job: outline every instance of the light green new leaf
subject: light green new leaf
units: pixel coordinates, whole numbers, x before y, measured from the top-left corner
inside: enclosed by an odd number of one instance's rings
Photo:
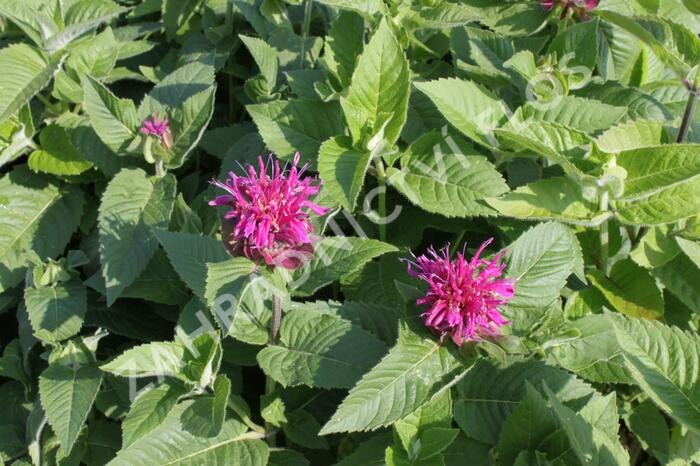
[[[84,157],[73,145],[66,130],[63,127],[56,124],[51,124],[44,129],[40,135],[41,149],[31,153],[28,159],[28,165],[34,172],[42,172],[57,175],[77,175],[91,168],[94,165]]]
[[[656,404],[677,421],[696,432],[700,432],[700,338],[695,334],[687,333],[675,327],[670,327],[660,323],[647,320],[611,315],[619,344],[623,351],[627,367],[635,381]]]
[[[499,198],[490,198],[486,201],[502,215],[527,220],[557,220],[564,223],[587,226],[594,226],[598,225],[610,217],[609,213],[598,214],[598,203],[584,198],[581,186],[574,180],[568,177],[556,177],[536,181],[506,194]]]
[[[131,466],[138,464],[153,466],[193,466],[207,464],[215,465],[264,466],[268,463],[269,450],[267,445],[261,440],[262,436],[254,432],[247,432],[244,424],[234,419],[230,419],[226,421],[219,435],[211,438],[198,437],[186,432],[180,419],[183,413],[194,401],[185,401],[176,406],[161,425],[142,438],[119,451],[116,457],[106,466]]]
[[[296,152],[300,152],[303,160],[311,163],[314,168],[321,144],[328,139],[344,132],[344,127],[339,106],[335,103],[323,103],[301,100],[291,101],[279,101],[266,104],[248,105],[246,108],[253,119],[268,148],[281,158],[288,159]]]
[[[122,436],[124,449],[128,446],[155,429],[165,420],[180,398],[188,392],[185,385],[175,380],[167,380],[157,386],[146,391],[133,401],[131,408],[122,423]]]
[[[492,147],[496,144],[491,133],[507,120],[504,104],[484,88],[473,82],[454,78],[444,78],[427,82],[415,82],[414,86],[429,97],[438,109],[451,124],[469,138],[487,147]]]
[[[99,229],[100,255],[107,294],[108,305],[112,304],[121,294],[123,290],[135,280],[145,268],[155,252],[158,243],[152,230],[167,227],[175,200],[176,180],[172,174],[159,179],[152,179],[141,169],[124,169],[112,179],[103,195],[99,211]]]
[[[207,263],[222,262],[230,258],[228,254],[220,241],[210,237],[178,232],[171,232],[164,230],[157,230],[153,232],[165,250],[173,266],[180,277],[198,297],[204,298],[206,286],[207,268]]]
[[[623,118],[627,112],[627,108],[608,105],[595,100],[571,96],[566,96],[550,105],[543,105],[539,103],[528,103],[522,109],[522,118],[526,120],[532,118],[565,126],[588,134],[592,134],[606,130]]]
[[[130,100],[117,98],[109,89],[89,76],[85,76],[83,82],[85,110],[95,131],[103,142],[113,151],[119,155],[123,155],[126,149],[132,141],[141,122],[138,117],[134,103]]]
[[[290,288],[298,295],[307,296],[312,294],[321,287],[326,285],[357,269],[370,260],[385,253],[398,251],[393,245],[372,239],[355,237],[336,236],[338,237],[325,237],[315,245],[315,257],[299,269],[295,274],[295,279]]]
[[[52,364],[42,372],[39,378],[39,395],[49,423],[58,437],[61,445],[61,449],[66,455],[71,451],[82,429],[96,397],[102,381],[102,374],[98,368],[88,365],[80,367]]]
[[[658,319],[663,317],[664,308],[663,297],[661,291],[656,284],[654,277],[645,269],[629,259],[622,259],[614,264],[607,277],[601,270],[592,270],[589,275],[592,284],[601,291],[613,308],[620,312],[637,318]]]
[[[686,144],[666,145],[625,151],[617,155],[617,164],[627,171],[624,195],[613,202],[617,217],[625,224],[645,224],[650,225],[669,223],[697,214],[700,209],[700,145]]]
[[[433,338],[419,335],[404,327],[397,343],[381,361],[357,383],[321,431],[321,435],[333,433],[373,430],[389,425],[413,412],[427,402],[434,393],[437,384],[460,365],[460,361],[443,345]]]
[[[341,104],[354,144],[363,144],[383,131],[382,138],[390,144],[395,143],[406,120],[409,95],[409,69],[408,62],[386,19],[382,19],[376,31],[360,56],[351,80],[351,84],[346,97],[341,98]]]
[[[318,170],[326,188],[333,199],[349,211],[353,211],[359,194],[363,185],[366,172],[370,164],[372,155],[369,151],[361,152],[353,149],[351,139],[346,136],[339,136],[330,139],[323,143],[319,149]]]
[[[361,376],[370,370],[386,351],[386,346],[370,334],[346,320],[329,314],[319,314],[311,310],[299,309],[285,314],[282,322],[279,344],[268,346],[258,353],[257,358],[261,368],[270,376],[284,386],[307,385],[311,387],[329,388],[351,388]]]
[[[444,136],[437,132],[431,132],[415,140],[401,158],[401,170],[392,168],[387,171],[388,182],[415,204],[427,211],[450,217],[466,217],[492,214],[493,212],[482,199],[502,194],[509,189],[501,175],[491,163],[464,140],[460,137]]]
[[[58,70],[63,60],[63,56],[57,55],[49,59],[42,53],[30,45],[19,43],[15,43],[0,50],[0,67],[3,71],[3,83],[0,87],[0,124],[13,115],[34,96],[47,86],[54,75]]]
[[[78,333],[82,325],[87,308],[87,295],[85,286],[79,280],[75,279],[65,283],[59,283],[54,286],[35,288],[31,287],[25,288],[25,302],[34,335],[41,340],[52,344],[56,344],[73,336]]]
[[[596,140],[597,147],[606,153],[613,153],[653,146],[657,146],[661,144],[664,130],[662,121],[650,120],[634,120],[622,123],[609,129],[600,135]]]
[[[185,365],[185,347],[175,343],[167,342],[154,342],[134,347],[126,351],[108,363],[100,367],[101,371],[124,377],[138,377],[163,376],[175,377],[187,381],[183,373]]]

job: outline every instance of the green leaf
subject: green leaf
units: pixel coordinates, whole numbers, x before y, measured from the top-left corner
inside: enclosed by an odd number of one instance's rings
[[[68,282],[58,284],[54,286],[35,288],[27,287],[24,294],[27,310],[31,323],[34,335],[41,340],[52,344],[56,344],[73,336],[78,333],[82,325],[87,308],[87,294],[84,286],[77,278]]]
[[[492,147],[496,145],[491,132],[506,121],[506,113],[503,103],[484,88],[473,82],[454,78],[443,78],[434,81],[413,83],[417,89],[427,95],[450,123],[469,138],[487,147]]]
[[[165,28],[166,36],[169,40],[173,40],[176,36],[178,32],[194,15],[202,2],[202,0],[164,0],[162,3],[162,17]]]
[[[613,202],[617,217],[625,224],[659,224],[670,223],[696,214],[700,209],[700,146],[690,144],[667,145],[624,151],[617,155],[617,164],[626,170],[625,191],[622,197]]]
[[[172,174],[159,179],[151,179],[140,169],[124,169],[111,180],[103,195],[99,210],[100,254],[102,266],[102,274],[105,279],[108,305],[112,304],[122,293],[143,271],[157,249],[157,242],[152,230],[167,227],[175,200],[176,180]]]
[[[160,243],[165,250],[173,266],[180,277],[198,297],[204,298],[205,294],[207,270],[207,263],[214,263],[226,261],[230,257],[220,241],[210,237],[178,232],[171,232],[164,230],[155,230],[154,233]]]
[[[389,182],[412,202],[427,211],[440,214],[447,217],[465,217],[492,214],[491,210],[482,199],[502,194],[509,189],[501,175],[489,161],[461,138],[446,137],[435,131],[424,135],[415,141],[401,157],[401,170],[390,168],[387,172]]]
[[[51,54],[63,49],[76,39],[81,36],[127,11],[126,9],[108,0],[78,0],[71,3],[66,9],[64,16],[65,28],[49,37],[45,41],[44,48]]]
[[[313,168],[316,164],[316,158],[323,143],[328,139],[344,132],[344,127],[340,113],[340,109],[337,103],[323,103],[301,100],[279,101],[266,104],[250,105],[246,107],[264,140],[266,145],[279,157],[285,159],[291,158],[298,150],[304,160],[310,162]]]
[[[359,194],[362,188],[366,172],[371,162],[372,154],[368,151],[363,152],[353,149],[351,139],[346,136],[339,136],[330,139],[323,143],[319,150],[318,168],[325,187],[334,200],[347,209],[353,211]]]
[[[554,38],[549,46],[548,53],[556,55],[560,66],[565,63],[567,69],[577,73],[576,67],[582,66],[591,70],[595,68],[598,56],[598,20],[593,20],[579,23],[565,29]]]
[[[163,78],[143,99],[139,106],[138,111],[139,120],[143,120],[157,113],[169,113],[184,107],[188,101],[198,95],[200,96],[190,104],[191,108],[183,110],[185,115],[180,117],[183,121],[177,123],[186,128],[193,121],[197,121],[200,107],[207,107],[206,102],[214,84],[215,69],[211,63],[196,61],[181,66]],[[207,110],[202,112],[206,114]]]
[[[214,98],[216,90],[215,85],[209,89],[199,93],[185,100],[181,109],[172,113],[173,122],[172,126],[173,136],[173,143],[167,154],[166,167],[171,169],[180,167],[185,161],[187,156],[198,144],[212,117],[214,109]]]
[[[221,464],[241,466],[262,466],[267,464],[269,453],[267,445],[261,439],[261,434],[246,431],[245,425],[231,418],[225,422],[220,434],[212,438],[203,438],[194,436],[186,431],[180,421],[182,414],[193,402],[186,401],[176,406],[161,425],[145,436],[118,452],[116,457],[107,466],[132,466],[136,464],[147,464],[151,466],[188,466],[207,464]]]
[[[103,143],[118,155],[123,155],[135,136],[140,123],[134,103],[130,100],[117,98],[109,89],[89,76],[85,76],[83,80],[84,98],[85,109],[90,119],[91,124]]]
[[[526,231],[512,244],[508,247],[508,261],[507,276],[516,280],[515,293],[506,310],[506,314],[513,320],[515,333],[526,330],[542,316],[547,307],[559,298],[560,291],[564,286],[569,275],[583,266],[580,246],[572,230],[562,224],[550,222],[538,225]]]
[[[81,431],[97,395],[102,379],[102,374],[98,368],[88,365],[80,367],[59,365],[54,363],[44,370],[39,378],[39,395],[49,423],[58,437],[61,444],[61,450],[66,454],[71,451]]]
[[[181,420],[183,426],[186,431],[198,437],[211,438],[219,435],[224,425],[228,398],[229,398],[231,389],[231,383],[227,376],[223,375],[218,375],[213,384],[213,395],[209,396],[199,397],[182,413]]]
[[[481,359],[458,384],[453,406],[455,420],[468,436],[491,445],[496,445],[505,422],[517,405],[526,396],[526,381],[542,395],[544,383],[566,402],[585,399],[595,392],[590,386],[566,371],[545,364],[539,361],[516,361],[503,367],[490,360]]]
[[[59,54],[48,59],[45,55],[32,46],[26,44],[16,43],[0,49],[0,67],[3,71],[3,84],[0,90],[0,123],[4,122],[32,99],[38,93],[47,86],[59,68],[64,58]]]
[[[44,129],[40,134],[41,150],[37,150],[31,153],[28,160],[28,165],[34,172],[42,172],[57,175],[77,175],[84,172],[94,166],[91,162],[85,159],[81,153],[73,146],[68,134],[64,128],[55,124],[51,124]]]
[[[572,448],[582,465],[589,466],[627,466],[630,461],[627,451],[621,445],[618,438],[613,439],[590,422],[561,403],[558,398],[550,389],[546,388],[552,408],[557,418],[568,438]]]
[[[326,450],[329,448],[328,441],[324,438],[318,435],[321,427],[315,417],[308,411],[304,409],[298,409],[288,414],[288,422],[282,425],[286,438],[291,442],[306,448],[321,450]]]
[[[619,344],[623,351],[627,368],[635,381],[658,406],[677,421],[696,432],[700,431],[700,383],[699,379],[700,339],[696,334],[689,334],[675,327],[670,327],[657,322],[611,315]]]
[[[389,252],[397,251],[396,247],[373,239],[354,237],[336,236],[338,237],[325,237],[315,245],[315,257],[296,272],[294,281],[291,285],[291,289],[298,295],[307,296],[324,286],[357,269],[373,258]]]
[[[695,312],[700,312],[700,290],[697,285],[700,275],[700,268],[684,254],[679,254],[676,258],[661,266],[653,269],[653,273],[666,288],[669,291],[679,298],[681,302]]]
[[[595,100],[571,96],[562,97],[558,102],[547,105],[539,103],[528,103],[522,109],[522,118],[526,120],[532,118],[561,125],[589,134],[594,134],[601,131],[606,130],[623,118],[627,112],[627,108],[608,105]]]
[[[348,12],[341,12],[331,26],[326,39],[324,61],[327,68],[339,82],[341,88],[344,89],[350,85],[352,74],[364,46],[364,36],[365,28],[363,18],[359,15]]]
[[[361,376],[371,369],[386,352],[386,347],[373,336],[340,317],[299,309],[286,314],[282,321],[279,344],[268,346],[258,353],[257,358],[260,367],[270,376],[285,387],[301,385],[324,388],[351,388]]]
[[[253,57],[260,70],[260,72],[266,83],[268,94],[272,93],[276,86],[279,69],[279,63],[275,49],[261,39],[253,37],[249,37],[244,35],[239,35],[239,37]]]
[[[659,411],[651,401],[647,399],[641,403],[635,406],[625,419],[625,423],[641,442],[644,449],[658,459],[661,464],[667,463],[669,457],[670,445],[671,441],[667,421],[663,414]]]
[[[152,431],[164,422],[168,415],[174,408],[179,399],[187,393],[187,386],[177,381],[167,380],[159,385],[144,392],[134,400],[130,409],[122,424],[123,447],[125,448]]]
[[[593,285],[600,290],[615,310],[633,317],[652,319],[659,319],[663,317],[664,308],[663,297],[661,291],[656,284],[655,280],[648,271],[629,259],[622,259],[614,264],[608,277],[601,270],[591,270],[589,277]]]
[[[441,2],[431,6],[413,6],[409,9],[404,7],[403,12],[402,23],[408,31],[423,29],[442,29],[453,28],[477,21],[481,18],[481,12],[473,6],[448,2]]]
[[[414,411],[429,400],[438,383],[461,364],[444,346],[432,338],[426,338],[404,329],[397,343],[381,361],[357,383],[321,431],[321,435],[333,433],[373,430],[389,425]]]
[[[179,344],[167,342],[154,342],[134,347],[126,351],[108,363],[101,366],[100,369],[106,372],[123,377],[138,377],[165,376],[174,377],[187,381],[183,374],[185,363],[185,348]]]
[[[486,201],[501,214],[510,217],[527,220],[555,220],[576,225],[591,226],[597,226],[612,215],[604,213],[598,214],[598,207],[597,203],[585,198],[581,186],[576,181],[568,177],[556,177],[536,181],[506,194],[499,198],[490,198]]]
[[[380,23],[376,31],[360,56],[352,76],[351,84],[346,96],[341,99],[341,104],[354,144],[360,144],[364,149],[369,140],[380,134],[382,139],[391,144],[395,143],[406,120],[409,95],[409,68],[407,59],[385,18]]]
[[[673,236],[670,236],[669,226],[657,226],[649,229],[642,237],[635,248],[630,253],[630,258],[643,267],[650,268],[660,267],[672,260],[680,253],[680,249]]]
[[[549,361],[566,369],[590,381],[604,383],[633,383],[624,365],[624,361],[621,350],[616,340],[612,324],[606,316],[596,313],[568,323],[561,330],[562,336],[544,344]]]

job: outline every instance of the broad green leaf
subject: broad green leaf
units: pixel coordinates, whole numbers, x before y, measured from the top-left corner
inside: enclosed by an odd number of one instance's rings
[[[450,373],[460,365],[459,361],[443,346],[436,339],[424,337],[402,328],[403,332],[397,343],[381,361],[357,383],[321,431],[321,435],[333,433],[373,430],[389,425],[414,411],[430,399],[436,390],[438,384]]]
[[[562,224],[550,222],[538,225],[526,231],[512,244],[508,247],[508,266],[506,275],[516,280],[514,296],[506,309],[506,314],[513,320],[515,333],[525,331],[541,317],[546,308],[556,301],[569,276],[583,266],[580,246],[572,230]]]
[[[547,388],[549,399],[556,417],[558,421],[568,438],[572,448],[582,465],[589,466],[627,466],[630,461],[628,453],[621,445],[618,438],[613,439],[583,417],[562,404],[558,397]]]
[[[165,164],[167,168],[179,168],[185,161],[187,156],[198,144],[211,119],[214,109],[214,98],[217,87],[214,86],[187,99],[179,110],[172,113],[174,120],[172,125],[173,139],[173,144],[167,153],[167,159]]]
[[[173,266],[180,277],[198,297],[204,298],[206,285],[207,263],[222,262],[230,258],[220,241],[210,237],[178,232],[171,232],[164,230],[157,230],[153,232],[165,250]]]
[[[267,86],[267,93],[270,94],[276,87],[279,68],[279,63],[276,50],[260,38],[250,37],[243,35],[239,35],[239,37],[254,58],[255,62],[258,66]]]
[[[671,441],[667,421],[663,414],[656,408],[652,401],[648,399],[635,406],[625,419],[625,423],[641,442],[643,447],[663,464],[668,461]]]
[[[324,186],[329,192],[333,199],[347,209],[353,211],[359,194],[362,188],[366,172],[370,164],[372,155],[369,151],[361,152],[353,149],[351,139],[346,136],[339,136],[330,139],[323,143],[319,149],[318,168],[320,175],[324,182]]]
[[[566,324],[562,331],[562,336],[545,344],[548,360],[593,382],[606,383],[633,383],[624,365],[624,359],[620,348],[617,342],[612,324],[606,316],[599,314],[593,314]]]
[[[343,133],[344,127],[340,113],[340,109],[337,103],[323,103],[300,100],[280,101],[264,104],[250,105],[246,107],[264,140],[266,145],[278,156],[285,159],[291,158],[299,150],[303,159],[315,166],[321,144],[329,138]]]
[[[326,314],[319,314],[310,310],[299,309],[288,313],[283,318],[280,333],[280,342],[265,348],[259,352],[257,357],[260,367],[270,376],[284,386],[308,385],[312,387],[329,388],[350,388],[386,353],[386,347],[380,341],[360,328],[341,318]]]
[[[6,290],[18,284],[23,279],[23,270],[30,258],[38,256],[41,260],[55,257],[62,252],[77,228],[83,211],[84,198],[81,191],[71,186],[62,186],[47,178],[30,173],[23,165],[0,178],[0,253],[0,291]]]
[[[58,436],[63,452],[69,453],[73,447],[81,431],[97,395],[102,379],[102,374],[97,367],[90,365],[80,367],[59,365],[54,363],[42,372],[39,378],[39,395],[49,423]]]
[[[295,278],[290,288],[297,294],[304,296],[313,294],[318,289],[357,269],[373,258],[389,252],[397,251],[396,247],[373,239],[354,237],[338,236],[334,237],[325,237],[315,245],[315,257],[295,273]]]
[[[623,118],[627,112],[627,108],[608,105],[595,100],[571,96],[566,96],[551,104],[533,103],[526,104],[522,110],[522,116],[525,120],[532,118],[565,126],[589,134],[594,134],[601,131],[606,130]]]
[[[588,385],[566,371],[545,364],[539,361],[516,361],[503,367],[490,360],[481,359],[457,385],[457,392],[454,397],[454,418],[468,436],[485,443],[496,445],[505,422],[517,405],[526,396],[526,381],[542,395],[544,383],[551,388],[565,402],[584,399],[594,394],[594,390]]]
[[[481,22],[490,28],[501,34],[509,36],[521,37],[533,34],[542,28],[546,23],[549,12],[542,8],[540,3],[526,1],[528,2],[509,2],[488,4],[489,9],[485,12]],[[486,4],[480,3],[481,9],[485,8]]]
[[[589,277],[593,285],[600,290],[614,309],[620,312],[637,318],[658,319],[662,318],[664,309],[662,293],[651,274],[645,269],[629,259],[624,259],[615,263],[607,276],[602,271],[594,270],[590,272]]]
[[[447,2],[440,2],[432,6],[413,6],[409,8],[403,8],[402,15],[402,25],[408,30],[455,28],[479,20],[483,14],[478,9],[470,5]]]
[[[319,3],[342,10],[347,10],[357,12],[367,18],[372,18],[377,13],[386,11],[386,5],[380,0],[319,0]]]
[[[622,197],[613,202],[617,217],[625,224],[659,224],[670,223],[696,214],[700,209],[700,146],[689,144],[659,146],[625,151],[617,155],[617,164],[626,170],[625,191]]]
[[[598,147],[605,152],[611,153],[615,153],[628,150],[639,149],[644,147],[657,146],[662,143],[663,131],[663,123],[659,121],[649,120],[634,120],[622,123],[611,128],[600,135],[596,140]]]
[[[486,201],[502,215],[527,220],[555,220],[576,225],[595,226],[601,223],[611,216],[611,214],[599,213],[597,203],[584,197],[581,186],[574,180],[568,177],[556,177],[537,181],[521,187],[498,198],[490,198]]]
[[[81,36],[127,11],[126,9],[109,0],[78,0],[71,3],[65,10],[64,18],[65,28],[45,39],[44,48],[51,54],[63,49],[76,39]]]
[[[107,87],[90,77],[86,75],[83,80],[83,86],[85,97],[84,105],[92,126],[104,144],[118,155],[123,155],[137,133],[136,132],[140,124],[134,103],[130,100],[117,98]]]
[[[31,153],[28,160],[28,165],[34,172],[42,172],[57,175],[77,175],[91,168],[93,165],[90,161],[86,160],[82,155],[73,145],[66,130],[62,127],[55,124],[51,124],[40,133],[41,149]]]
[[[576,67],[582,66],[591,70],[595,68],[598,56],[598,21],[594,20],[578,23],[571,27],[565,29],[554,38],[549,46],[548,53],[556,55],[560,68],[564,64],[566,69],[577,72]]]
[[[211,438],[196,437],[185,430],[180,420],[182,413],[194,402],[186,401],[176,406],[161,425],[145,436],[118,452],[116,457],[107,466],[131,466],[138,464],[153,466],[191,466],[207,464],[216,465],[261,466],[267,464],[269,453],[268,446],[261,440],[262,436],[254,432],[246,432],[245,424],[231,418],[225,422],[220,434]]]
[[[684,254],[680,254],[669,262],[659,267],[653,269],[653,273],[666,288],[669,291],[679,298],[682,303],[695,312],[700,312],[700,290],[697,285],[700,275],[700,270],[697,265]]]
[[[361,16],[350,12],[341,12],[333,23],[326,38],[324,62],[329,71],[333,74],[338,81],[341,88],[345,88],[350,85],[352,74],[364,46],[364,21]]]
[[[185,347],[178,344],[167,342],[153,342],[134,347],[126,351],[108,363],[99,368],[105,372],[124,377],[137,377],[166,376],[179,378],[184,380],[183,371],[185,364]]]
[[[167,227],[175,200],[176,182],[174,176],[168,175],[159,179],[151,179],[140,169],[124,169],[110,182],[103,195],[99,211],[100,253],[103,274],[105,281],[108,305],[112,304],[121,294],[143,271],[157,249],[157,242],[152,230]]]
[[[404,283],[412,281],[406,274],[406,265],[399,260],[406,254],[400,253],[391,253],[381,256],[378,260],[369,262],[351,273],[344,275],[341,279],[341,286],[345,297],[349,300],[374,303],[395,309],[399,315],[404,315],[405,300],[397,286],[397,282]]]
[[[24,295],[28,314],[31,322],[34,335],[41,340],[52,344],[56,344],[73,336],[78,333],[82,325],[87,308],[87,294],[84,286],[77,278],[65,283],[59,283],[54,286],[34,288],[30,287],[26,288]]]
[[[32,46],[20,43],[16,43],[0,49],[0,67],[3,71],[3,84],[0,88],[0,124],[17,112],[21,107],[27,103],[48,84],[59,68],[63,60],[60,54],[49,58]]]
[[[227,376],[223,375],[219,375],[215,380],[213,384],[213,395],[199,397],[182,413],[181,420],[184,429],[188,432],[198,437],[210,438],[218,436],[223,428],[227,406],[227,402],[229,398],[231,389],[231,383]]]
[[[427,82],[415,82],[414,86],[429,97],[438,109],[451,124],[469,138],[487,147],[495,146],[496,142],[491,133],[505,122],[506,118],[505,108],[502,102],[482,87],[470,81],[453,78],[444,78]]]
[[[696,334],[687,333],[675,327],[669,327],[663,324],[643,319],[635,319],[611,315],[619,344],[623,351],[627,368],[635,381],[656,404],[674,419],[695,432],[700,431],[700,383],[698,379],[699,369],[700,340]]]
[[[341,98],[341,104],[354,144],[361,144],[365,149],[367,141],[380,134],[382,139],[391,144],[395,143],[406,120],[409,95],[409,68],[407,60],[387,21],[382,19],[376,31],[360,56],[352,76],[351,84],[345,97]]]
[[[138,110],[139,121],[158,113],[169,114],[175,110],[183,108],[187,101],[199,95],[199,99],[195,100],[190,104],[191,108],[185,108],[181,117],[183,121],[179,122],[181,126],[187,127],[194,121],[198,121],[197,115],[202,112],[200,107],[207,107],[206,102],[210,97],[207,91],[211,92],[214,81],[215,68],[211,63],[196,61],[179,67],[165,77],[146,95],[140,104]]]
[[[203,0],[162,0],[162,17],[165,28],[166,35],[169,40],[173,40],[176,36],[178,32],[185,24],[189,22],[201,4]]]
[[[157,386],[146,391],[136,398],[122,424],[122,436],[124,449],[137,440],[155,429],[164,421],[175,406],[179,399],[187,393],[186,387],[178,381],[167,380]]]
[[[630,253],[630,258],[640,265],[647,268],[653,268],[660,267],[672,260],[680,253],[680,249],[674,237],[670,235],[669,226],[662,225],[650,228],[642,237],[636,246]]]
[[[321,427],[317,420],[308,410],[302,409],[298,409],[286,415],[289,421],[282,425],[286,438],[291,442],[305,448],[320,450],[327,450],[329,447],[328,442],[325,438],[318,435]]]
[[[492,210],[480,200],[502,194],[508,190],[507,186],[501,175],[490,162],[465,141],[459,137],[445,136],[437,132],[431,132],[415,140],[401,158],[401,170],[392,168],[387,171],[388,181],[412,202],[427,211],[440,214],[447,217],[466,217],[491,214]]]
[[[352,452],[333,466],[386,466],[384,459],[385,455],[385,451],[392,443],[392,438],[390,433],[378,433],[356,446]]]

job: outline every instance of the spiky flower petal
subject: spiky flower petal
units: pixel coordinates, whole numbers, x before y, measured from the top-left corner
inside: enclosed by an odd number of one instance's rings
[[[167,117],[163,118],[163,120],[159,120],[158,115],[154,115],[149,119],[144,120],[140,129],[141,133],[147,136],[151,135],[160,140],[162,146],[167,150],[172,146],[173,142],[172,136],[169,125],[169,121]]]
[[[213,181],[212,183],[226,192],[208,203],[213,206],[226,206],[231,209],[225,214],[223,233],[225,245],[232,255],[244,255],[253,260],[262,260],[268,265],[285,267],[291,269],[298,268],[313,254],[312,237],[313,229],[308,211],[321,216],[330,210],[311,202],[308,198],[318,193],[320,181],[309,177],[301,178],[308,166],[298,167],[300,154],[296,153],[291,167],[281,168],[279,162],[269,157],[267,163],[259,156],[258,161],[258,171],[250,164],[247,168],[247,176],[240,176],[231,171],[226,182]],[[268,176],[270,164],[273,168]]]
[[[449,334],[455,343],[459,345],[466,341],[499,334],[499,327],[511,323],[504,319],[499,308],[506,304],[514,294],[514,279],[500,278],[506,265],[501,262],[503,252],[496,254],[490,261],[479,258],[485,248],[492,242],[491,238],[481,245],[470,260],[466,259],[462,253],[457,253],[456,258],[450,260],[449,245],[438,253],[430,247],[427,255],[414,256],[412,260],[407,260],[409,275],[426,282],[429,287],[426,295],[415,302],[419,305],[424,305],[428,307],[421,315],[426,326],[441,334]]]

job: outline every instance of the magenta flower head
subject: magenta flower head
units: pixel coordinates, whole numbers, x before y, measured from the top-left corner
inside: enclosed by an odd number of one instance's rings
[[[279,161],[268,158],[267,165],[260,156],[258,162],[258,173],[251,164],[247,169],[247,176],[239,176],[231,171],[225,184],[218,181],[211,182],[226,192],[208,203],[213,206],[226,206],[231,209],[224,216],[223,233],[224,243],[231,254],[237,256],[242,254],[252,260],[258,261],[262,260],[268,265],[294,269],[299,267],[311,257],[314,251],[311,235],[313,231],[308,210],[321,216],[330,210],[311,202],[308,198],[318,193],[320,181],[309,177],[301,178],[309,164],[299,167],[300,154],[296,153],[291,167],[280,168]],[[268,167],[272,165],[271,175],[268,175]]]
[[[562,9],[561,17],[565,18],[570,10],[585,20],[587,17],[587,12],[591,11],[598,6],[600,0],[541,0],[541,6],[548,11],[559,5]]]
[[[167,150],[172,146],[173,142],[169,126],[169,121],[167,117],[160,121],[157,115],[154,115],[149,119],[144,120],[140,129],[141,133],[147,136],[151,135],[159,139],[163,147]]]
[[[442,249],[438,255],[431,247],[427,255],[413,256],[414,260],[407,260],[409,275],[427,282],[429,287],[426,295],[415,302],[419,305],[426,305],[427,309],[421,315],[426,326],[442,335],[449,334],[454,342],[459,346],[465,341],[474,340],[487,336],[499,335],[498,327],[511,323],[503,318],[499,308],[510,300],[514,293],[514,279],[501,278],[506,263],[501,263],[503,252],[497,254],[489,261],[480,258],[481,253],[491,243],[492,238],[482,244],[469,261],[459,252],[454,260],[450,260],[449,245]]]

